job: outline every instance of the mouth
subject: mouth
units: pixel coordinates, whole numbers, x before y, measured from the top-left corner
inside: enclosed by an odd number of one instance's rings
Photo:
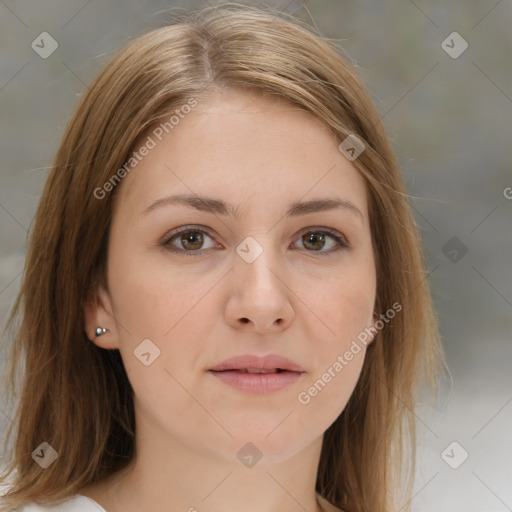
[[[305,372],[302,368],[293,362],[285,358],[274,355],[270,355],[265,357],[247,356],[243,356],[232,358],[208,370],[208,373],[214,376],[220,382],[245,393],[258,394],[266,394],[278,391],[298,381]]]
[[[250,369],[243,370],[239,370],[208,371],[220,382],[245,393],[264,395],[281,390],[297,382],[302,376],[303,372],[290,371],[277,369],[273,371],[263,371],[259,370],[255,373],[248,371]]]
[[[303,373],[304,369],[294,362],[287,358],[276,354],[271,354],[264,356],[260,356],[248,354],[246,355],[236,356],[226,360],[209,369],[210,371],[221,372],[231,371],[233,372],[254,374],[269,373],[279,373],[292,372]]]
[[[280,369],[281,368],[270,369],[247,368],[242,368],[241,369],[237,369],[215,370],[209,370],[216,372],[231,372],[238,373],[259,374],[271,374],[287,372],[292,370]]]

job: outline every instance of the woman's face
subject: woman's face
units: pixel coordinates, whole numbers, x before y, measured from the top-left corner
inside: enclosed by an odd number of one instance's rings
[[[159,140],[149,132],[156,144],[120,183],[111,227],[108,258],[108,293],[99,291],[103,305],[88,313],[88,329],[106,325],[111,331],[94,340],[101,348],[119,348],[134,394],[137,421],[195,451],[229,461],[237,461],[239,451],[250,441],[267,462],[287,459],[318,440],[344,409],[359,377],[366,348],[356,337],[372,324],[376,282],[365,187],[361,176],[339,150],[336,139],[315,117],[285,103],[247,94],[232,93],[201,102]],[[232,357],[245,355],[264,356],[272,354],[287,358],[303,371],[268,377],[233,371],[220,375],[209,370]],[[343,201],[344,206],[321,208],[310,201]],[[276,380],[275,388],[264,388],[269,379]],[[188,200],[172,201],[170,196],[188,196]],[[241,383],[236,387],[228,382],[232,377]]]

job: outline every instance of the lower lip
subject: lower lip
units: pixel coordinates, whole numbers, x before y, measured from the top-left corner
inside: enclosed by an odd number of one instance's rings
[[[301,377],[302,373],[297,372],[287,371],[276,373],[253,374],[249,373],[234,371],[210,371],[210,373],[225,383],[231,386],[247,392],[258,394],[265,394],[282,389],[296,382]]]

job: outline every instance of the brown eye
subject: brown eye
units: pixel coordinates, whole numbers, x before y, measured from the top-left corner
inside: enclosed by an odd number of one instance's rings
[[[205,230],[186,226],[171,234],[161,245],[171,252],[187,256],[197,256],[208,251],[205,250],[216,247],[213,239]],[[343,236],[335,230],[327,229],[312,230],[310,227],[309,231],[304,232],[295,243],[301,242],[303,249],[310,253],[315,253],[322,256],[332,254],[342,249],[350,247]],[[211,240],[210,246],[204,247],[209,238]]]
[[[203,244],[203,236],[201,232],[197,231],[190,231],[183,234],[179,237],[180,242],[185,249],[196,250],[200,249]]]
[[[305,233],[299,238],[304,248],[309,252],[315,252],[321,255],[327,255],[336,252],[341,249],[350,247],[349,245],[344,239],[342,235],[333,230],[313,230]],[[329,243],[329,239],[333,241]]]
[[[310,233],[302,236],[303,245],[307,248],[315,251],[320,250],[324,247],[325,243],[325,235],[323,234]]]
[[[213,239],[206,231],[196,228],[186,227],[173,234],[162,242],[162,246],[173,252],[189,256],[195,256],[203,252],[207,252],[203,249],[208,249],[214,247]],[[204,246],[208,239],[212,240],[209,246],[205,247]]]

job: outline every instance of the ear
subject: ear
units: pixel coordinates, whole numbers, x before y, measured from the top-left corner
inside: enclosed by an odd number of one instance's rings
[[[101,285],[95,292],[90,295],[84,306],[85,327],[85,331],[89,339],[100,348],[109,349],[119,349],[119,340],[117,324],[112,313],[111,301],[108,293]],[[109,330],[100,336],[96,336],[96,327],[103,327]]]
[[[377,335],[378,331],[378,330],[375,325],[375,324],[378,319],[377,314],[374,312],[373,320],[371,324],[368,328],[369,334],[369,338],[367,342],[368,345],[372,343],[375,339]]]

